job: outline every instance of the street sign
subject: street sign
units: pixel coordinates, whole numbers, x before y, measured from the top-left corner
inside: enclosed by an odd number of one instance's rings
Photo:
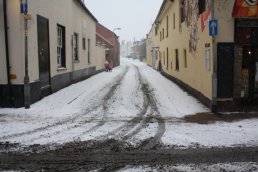
[[[20,12],[23,13],[27,13],[28,11],[28,9],[27,0],[20,0]]]
[[[212,36],[217,36],[218,32],[218,21],[216,20],[210,20],[209,23],[209,35]]]

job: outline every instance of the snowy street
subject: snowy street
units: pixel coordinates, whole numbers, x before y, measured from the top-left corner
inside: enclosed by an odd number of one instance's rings
[[[212,116],[208,109],[194,98],[179,88],[179,87],[145,64],[135,60],[122,58],[120,67],[115,68],[112,72],[103,72],[92,77],[82,82],[74,84],[51,95],[32,105],[30,109],[26,110],[24,108],[16,109],[0,109],[0,151],[4,156],[0,157],[0,161],[5,155],[6,152],[34,152],[43,153],[50,150],[62,149],[62,145],[66,146],[73,143],[75,147],[79,143],[89,143],[91,146],[95,144],[99,146],[108,140],[125,145],[122,149],[130,149],[135,148],[143,150],[151,150],[159,148],[166,148],[180,150],[199,148],[201,149],[218,148],[252,147],[256,148],[258,144],[258,118],[257,114],[250,114],[251,118],[226,121],[222,120],[213,120],[202,123],[195,122],[187,120],[190,116]],[[120,151],[121,144],[117,147]]]

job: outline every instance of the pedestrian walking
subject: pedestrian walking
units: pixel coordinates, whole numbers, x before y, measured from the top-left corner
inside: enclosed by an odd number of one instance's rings
[[[106,60],[104,64],[105,68],[105,71],[108,72],[109,70],[109,62]]]
[[[112,66],[113,68],[111,61],[108,65],[108,71],[111,72],[112,72]]]

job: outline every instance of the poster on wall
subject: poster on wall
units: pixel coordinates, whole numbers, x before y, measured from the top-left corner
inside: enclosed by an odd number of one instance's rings
[[[234,9],[233,7],[232,16],[235,17],[258,17],[258,5],[257,0],[235,0]]]

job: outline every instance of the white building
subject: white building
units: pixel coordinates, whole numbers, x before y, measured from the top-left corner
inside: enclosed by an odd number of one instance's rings
[[[133,53],[132,50],[132,45],[133,47],[132,42],[123,40],[121,42],[121,48],[120,46],[121,52],[121,56],[124,57],[128,57]]]
[[[100,47],[96,47],[96,26],[97,20],[87,8],[81,0],[28,0],[28,13],[31,14],[31,20],[28,21],[28,70],[30,90],[30,102],[32,103],[37,101],[43,96],[59,90],[67,85],[86,78],[102,70],[105,57],[104,49]],[[19,107],[24,106],[24,87],[25,65],[25,42],[24,17],[20,10],[20,0],[0,0],[0,98],[0,106],[10,106]]]

